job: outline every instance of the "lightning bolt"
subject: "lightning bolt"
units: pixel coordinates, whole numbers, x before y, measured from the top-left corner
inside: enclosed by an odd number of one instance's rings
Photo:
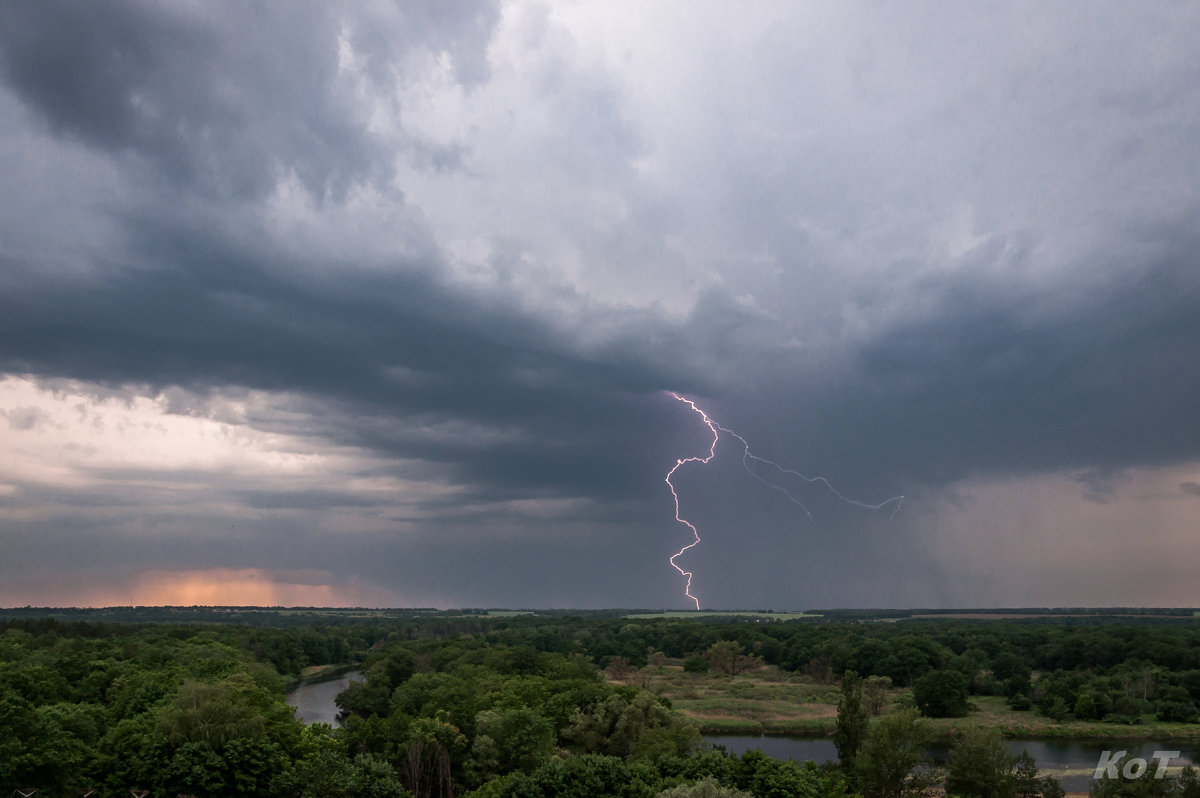
[[[893,519],[903,505],[904,495],[898,495],[876,504],[867,503],[845,496],[835,489],[827,478],[820,476],[810,477],[794,470],[786,468],[771,460],[753,454],[746,440],[736,432],[718,424],[717,428],[721,431],[728,433],[739,440],[744,448],[742,460],[744,467],[748,474],[766,486],[782,493],[794,504],[801,508],[809,519],[812,520],[812,514],[804,504],[786,489],[767,480],[750,468],[749,461],[753,461],[769,465],[781,473],[799,478],[809,484],[822,484],[837,498],[847,504],[870,510],[879,510],[893,503],[896,505],[888,519]]]
[[[674,467],[670,469],[665,479],[674,499],[676,521],[686,526],[692,532],[694,539],[669,558],[670,565],[686,578],[685,595],[695,603],[696,609],[700,609],[699,599],[690,592],[693,577],[693,573],[685,570],[676,563],[676,559],[701,542],[697,527],[680,515],[680,500],[672,479],[677,470],[686,463],[695,462],[706,464],[715,457],[715,449],[719,438],[718,425],[691,400],[672,392],[674,398],[689,405],[702,419],[714,436],[707,457],[691,457],[684,459],[678,459]]]
[[[715,458],[720,433],[724,432],[737,439],[743,445],[742,464],[747,473],[765,486],[781,493],[792,503],[798,506],[811,521],[812,514],[801,500],[784,487],[766,479],[751,467],[751,461],[772,467],[781,474],[795,477],[809,484],[820,484],[844,503],[870,510],[879,510],[892,504],[896,504],[888,519],[894,519],[904,503],[904,495],[897,495],[877,504],[866,503],[846,496],[836,490],[829,480],[821,476],[809,476],[785,467],[774,461],[755,455],[746,439],[736,432],[716,422],[692,400],[671,391],[673,398],[688,405],[698,415],[714,436],[707,457],[696,456],[679,459],[666,475],[665,481],[671,492],[675,505],[675,520],[689,529],[694,539],[669,558],[670,565],[686,578],[685,596],[695,603],[696,610],[700,609],[700,600],[690,592],[694,573],[683,569],[675,560],[702,542],[697,527],[681,515],[680,502],[672,477],[685,464],[695,462],[706,464]]]

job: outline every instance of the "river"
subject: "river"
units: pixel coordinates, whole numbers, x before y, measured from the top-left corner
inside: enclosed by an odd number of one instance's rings
[[[1036,761],[1043,774],[1056,776],[1066,790],[1083,791],[1089,790],[1093,773],[1104,752],[1128,751],[1126,758],[1140,757],[1148,761],[1152,772],[1155,765],[1153,754],[1157,751],[1180,751],[1180,756],[1171,759],[1168,764],[1173,767],[1200,763],[1200,745],[1193,741],[1131,740],[1049,740],[1011,739],[1003,742],[1014,755],[1026,750]],[[836,748],[830,738],[803,738],[780,736],[705,736],[705,740],[725,747],[730,753],[742,754],[753,748],[778,759],[811,760],[818,762],[837,761]],[[301,684],[287,693],[287,702],[296,708],[296,716],[306,723],[324,722],[336,726],[340,725],[335,698],[353,681],[362,681],[362,671],[351,671],[335,679]],[[928,751],[934,761],[944,762],[949,754],[947,744],[934,744]]]
[[[301,683],[287,693],[286,699],[289,704],[296,708],[296,717],[307,724],[322,722],[337,726],[341,725],[335,700],[337,695],[348,687],[350,681],[362,681],[363,675],[361,671],[351,671],[334,679],[324,681]]]
[[[1104,752],[1128,751],[1125,762],[1134,757],[1146,759],[1152,773],[1156,765],[1151,756],[1157,751],[1180,751],[1180,755],[1167,763],[1172,767],[1200,763],[1200,745],[1194,741],[1055,739],[1049,740],[1011,739],[1003,742],[1014,755],[1026,751],[1035,759],[1043,775],[1054,775],[1068,791],[1085,791],[1089,789],[1094,771]],[[817,762],[838,761],[836,749],[830,738],[799,738],[779,736],[706,736],[704,740],[722,745],[731,753],[741,754],[752,749],[758,749],[770,756],[781,759],[812,760]],[[929,748],[929,755],[937,762],[944,762],[948,755],[948,744],[935,744]]]

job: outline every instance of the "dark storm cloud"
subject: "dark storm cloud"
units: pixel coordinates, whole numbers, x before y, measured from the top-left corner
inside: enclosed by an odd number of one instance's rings
[[[1193,410],[1200,398],[1200,370],[1193,353],[1200,336],[1200,266],[1184,238],[1175,256],[1143,262],[1101,287],[1066,296],[1040,296],[953,280],[929,287],[930,298],[918,321],[901,320],[852,349],[819,358],[800,357],[775,343],[786,334],[779,326],[739,314],[735,308],[710,302],[689,321],[685,331],[673,334],[675,356],[693,368],[689,384],[718,420],[749,438],[757,453],[826,476],[861,499],[879,501],[904,490],[929,491],[969,476],[1071,471],[1091,501],[1108,501],[1126,468],[1185,464],[1200,455],[1200,423]],[[654,363],[659,353],[652,347],[641,351]],[[703,443],[702,429],[693,429],[691,441]]]
[[[496,306],[454,294],[418,269],[383,274],[311,274],[294,281],[270,253],[235,252],[195,231],[157,231],[144,260],[164,267],[118,275],[80,290],[35,281],[1,297],[0,367],[7,371],[197,389],[235,385],[321,396],[339,411],[312,421],[308,431],[396,456],[442,464],[477,490],[476,497],[571,495],[618,496],[658,482],[660,461],[690,438],[704,438],[671,404],[652,398],[663,389],[700,390],[731,414],[719,419],[778,451],[800,451],[846,483],[893,492],[904,479],[935,485],[961,478],[972,470],[1004,472],[1177,463],[1200,452],[1200,428],[1188,397],[1200,396],[1200,374],[1192,353],[1200,334],[1200,270],[1185,260],[1147,267],[1059,315],[1030,318],[1030,299],[963,285],[938,288],[937,311],[919,324],[903,324],[861,347],[848,368],[836,363],[803,375],[806,384],[785,385],[788,356],[775,349],[756,352],[750,346],[774,328],[714,302],[705,303],[681,330],[634,315],[637,334],[589,355],[573,351],[551,328]],[[749,378],[750,390],[739,396],[737,380],[671,370],[673,356],[685,363],[743,361],[732,376]],[[411,428],[458,420],[513,435],[415,436]],[[770,402],[789,395],[787,419],[755,405],[753,386],[774,380]]]
[[[381,179],[381,150],[355,109],[342,102],[335,84],[338,20],[321,5],[303,10],[260,8],[242,18],[226,15],[198,19],[153,6],[9,9],[3,21],[3,57],[10,86],[62,136],[146,161],[167,181],[142,206],[122,213],[127,260],[103,264],[87,282],[68,284],[46,277],[36,263],[16,262],[7,272],[0,368],[8,371],[71,377],[112,385],[139,383],[158,389],[178,385],[197,390],[242,386],[316,396],[335,405],[336,413],[319,413],[305,432],[444,467],[471,486],[469,498],[610,493],[646,476],[627,461],[663,424],[654,411],[635,400],[676,380],[617,350],[578,354],[552,328],[489,298],[453,292],[437,276],[445,265],[433,250],[369,273],[328,262],[299,264],[266,240],[229,242],[229,220],[190,203],[186,214],[173,208],[173,197],[238,184],[236,194],[263,195],[292,168],[313,195],[354,180]],[[359,19],[348,25],[374,79],[385,84],[408,48],[451,53],[457,79],[469,86],[487,77],[486,47],[497,11],[483,4],[458,17],[434,5],[405,7],[399,25]],[[512,431],[511,441],[412,435],[411,429],[452,421]],[[442,169],[454,161],[410,140],[413,160]]]
[[[337,102],[331,83],[336,72],[337,48],[329,26],[313,26],[311,15],[258,6],[237,14],[198,18],[154,3],[73,5],[53,2],[9,7],[0,18],[2,65],[12,87],[58,133],[123,156],[134,156],[173,184],[188,183],[225,195],[258,195],[270,189],[279,173],[293,168],[310,191],[343,190],[348,182],[365,177],[380,166],[381,151],[361,133],[350,105]]]
[[[1200,453],[1200,422],[1193,409],[1200,396],[1200,371],[1193,352],[1200,335],[1200,265],[1188,235],[1177,240],[1178,253],[1169,259],[1142,264],[1111,285],[1050,317],[1029,317],[1040,297],[998,297],[964,285],[951,290],[942,302],[940,315],[918,324],[906,324],[866,346],[858,356],[863,382],[849,392],[859,421],[880,445],[900,437],[913,458],[907,467],[935,482],[962,477],[971,467],[1015,472],[1071,468],[1113,468],[1185,462]]]
[[[337,402],[344,416],[314,423],[337,439],[392,454],[450,464],[469,482],[493,482],[495,491],[607,489],[632,478],[620,464],[631,449],[642,447],[661,421],[634,400],[661,387],[662,374],[652,374],[629,353],[603,353],[592,358],[567,351],[549,328],[502,309],[452,294],[418,268],[381,274],[310,274],[296,281],[266,253],[233,252],[205,234],[157,231],[143,258],[156,267],[95,281],[83,289],[46,283],[31,275],[21,289],[1,296],[0,368],[6,371],[73,377],[105,383],[143,383],[158,387],[179,385],[194,389],[230,385],[312,394]],[[486,443],[486,436],[465,435],[461,440],[413,437],[408,429],[447,420],[459,420],[516,432],[515,440]]]
[[[899,321],[849,353],[851,368],[825,363],[785,388],[790,358],[770,345],[784,330],[710,294],[682,324],[663,323],[646,314],[628,313],[629,334],[583,354],[546,325],[486,296],[467,296],[446,286],[436,249],[380,274],[341,270],[333,263],[297,268],[268,241],[230,242],[217,215],[185,221],[150,205],[125,221],[135,268],[107,267],[91,283],[70,285],[39,278],[36,264],[13,264],[4,298],[0,367],[48,376],[193,387],[238,385],[319,395],[341,403],[345,414],[328,420],[328,433],[342,440],[450,465],[472,483],[494,483],[496,494],[515,489],[605,491],[613,481],[627,489],[649,472],[628,473],[629,453],[652,444],[663,416],[648,408],[644,397],[664,389],[698,390],[747,412],[756,402],[737,393],[742,380],[775,382],[773,395],[792,393],[820,424],[812,428],[801,415],[788,425],[823,464],[893,482],[901,475],[934,483],[959,478],[967,469],[1080,468],[1177,461],[1200,451],[1188,397],[1197,396],[1197,372],[1189,347],[1200,335],[1192,229],[1153,231],[1179,245],[1060,314],[1028,319],[1029,297],[984,289],[970,276],[929,285],[931,312],[919,322]],[[12,6],[0,17],[1,55],[9,85],[61,135],[151,162],[175,187],[234,181],[253,194],[269,190],[283,169],[295,169],[312,192],[386,174],[386,158],[357,111],[338,98],[338,14],[321,4],[299,11],[268,6],[231,14],[185,14],[154,5],[63,7],[49,3]],[[487,78],[485,50],[495,10],[463,15],[419,8],[405,16],[408,32],[368,19],[346,26],[369,62],[366,73],[385,84],[388,70],[371,57],[419,49],[452,52],[457,77],[469,85]],[[515,441],[417,441],[391,424],[399,416],[432,422],[453,418],[518,432]],[[870,442],[870,461],[848,450],[845,440]]]
[[[149,2],[76,4],[53,2],[10,5],[0,12],[0,66],[11,87],[57,134],[148,163],[151,171],[175,185],[186,184],[221,195],[256,197],[270,190],[281,176],[292,171],[313,196],[340,195],[355,181],[383,182],[391,172],[390,151],[366,129],[368,120],[353,101],[354,87],[339,80],[339,34],[363,48],[367,58],[382,50],[391,60],[419,47],[451,54],[459,78],[469,85],[487,77],[484,49],[497,15],[494,3],[474,4],[470,9],[452,10],[438,3],[407,3],[399,20],[360,19],[343,29],[338,7],[328,3],[179,8]],[[420,156],[443,164],[447,158],[422,146]],[[383,64],[367,72],[381,82],[390,78]]]

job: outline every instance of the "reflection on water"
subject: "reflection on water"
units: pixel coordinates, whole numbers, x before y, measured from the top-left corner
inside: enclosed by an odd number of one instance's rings
[[[1104,751],[1127,751],[1127,758],[1140,757],[1155,765],[1152,756],[1156,751],[1181,751],[1180,757],[1169,760],[1169,767],[1179,767],[1200,762],[1200,747],[1193,741],[1133,740],[1075,740],[1065,739],[1045,740],[1013,739],[1003,741],[1013,755],[1026,751],[1035,759],[1043,775],[1053,775],[1059,779],[1065,789],[1083,791],[1088,790],[1096,767]],[[758,749],[770,756],[781,759],[810,760],[820,763],[838,760],[836,748],[830,738],[801,738],[774,736],[706,736],[704,740],[724,746],[730,753],[741,754],[752,749]],[[930,746],[929,753],[934,761],[945,762],[949,748],[945,743]]]
[[[351,671],[336,679],[327,681],[301,684],[287,693],[286,699],[289,704],[296,708],[296,717],[308,724],[322,722],[337,726],[341,725],[338,716],[338,709],[335,703],[336,696],[346,688],[351,681],[363,681],[362,671]]]

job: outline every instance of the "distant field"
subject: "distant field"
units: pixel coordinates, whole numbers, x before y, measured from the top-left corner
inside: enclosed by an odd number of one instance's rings
[[[689,619],[709,617],[747,617],[764,618],[774,620],[790,620],[823,617],[819,614],[802,612],[772,612],[750,611],[688,611],[669,611],[654,613],[628,613],[625,618],[658,618]]]
[[[1104,618],[1141,618],[1192,619],[1196,615],[1166,614],[1157,611],[1100,613],[1096,612],[1076,613],[1048,612],[1044,613],[1024,612],[978,612],[963,611],[931,614],[914,614],[908,617],[912,619],[985,620],[1009,620],[1106,617]]]
[[[840,686],[815,682],[808,676],[786,672],[771,665],[735,676],[689,673],[682,669],[682,660],[670,659],[660,667],[650,666],[633,672],[626,680],[669,699],[673,707],[697,721],[704,734],[779,734],[803,736],[824,736],[834,732]],[[1138,725],[1069,720],[1057,723],[1035,712],[1012,710],[1001,696],[971,696],[972,711],[964,718],[926,719],[938,738],[950,739],[972,724],[998,729],[1005,737],[1036,739],[1155,739],[1200,740],[1200,725],[1163,722],[1146,715]],[[911,688],[889,689],[884,712],[913,704]]]
[[[713,674],[686,673],[682,667],[682,660],[670,660],[661,667],[646,667],[631,678],[651,691],[670,699],[672,706],[696,720],[705,734],[758,734],[765,733],[809,735],[823,735],[832,731],[836,717],[836,705],[841,692],[838,686],[814,683],[810,677],[784,672],[772,666],[732,677]]]

